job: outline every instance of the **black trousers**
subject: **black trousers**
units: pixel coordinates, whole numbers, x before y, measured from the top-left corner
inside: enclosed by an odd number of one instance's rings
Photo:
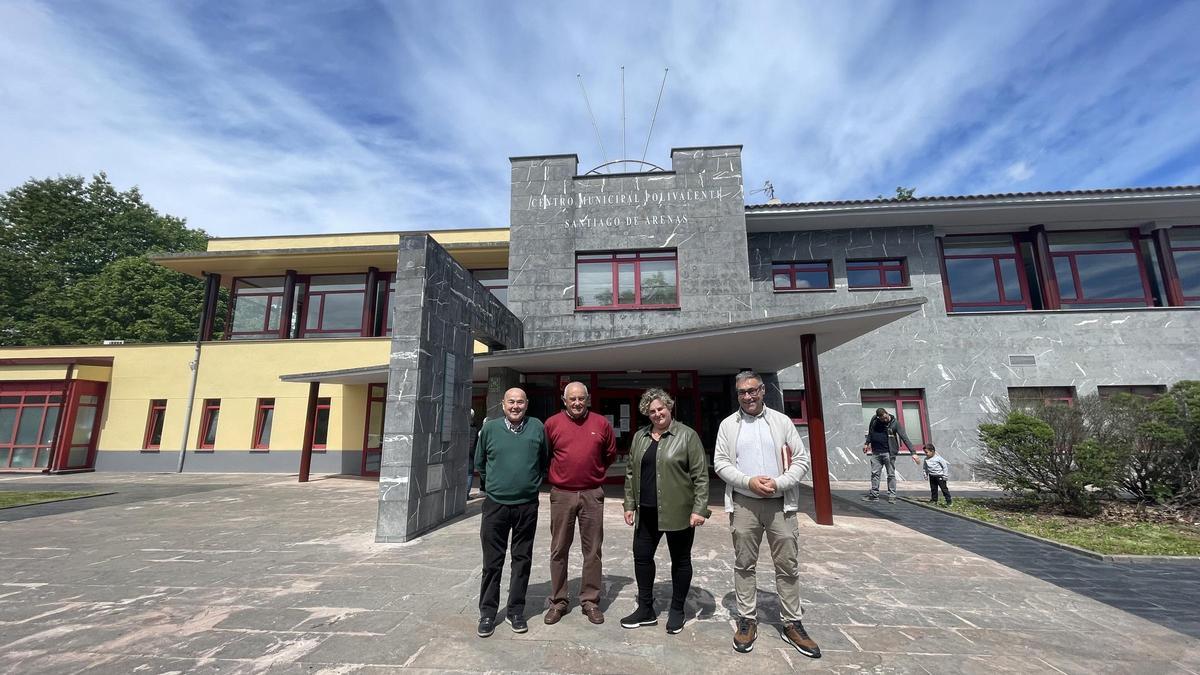
[[[653,588],[656,571],[654,556],[662,537],[666,535],[671,561],[672,597],[670,605],[673,610],[682,611],[690,588],[693,571],[691,561],[691,550],[694,542],[695,528],[689,527],[683,530],[664,532],[658,529],[657,509],[638,507],[638,525],[635,531],[633,543],[634,569],[638,588],[638,606],[653,606]]]
[[[488,497],[483,502],[480,535],[483,557],[483,569],[480,592],[479,607],[481,617],[495,618],[498,610],[501,578],[510,536],[512,554],[510,584],[506,614],[524,616],[526,594],[529,580],[534,537],[537,527],[538,501],[513,505],[501,504]]]
[[[943,476],[928,476],[931,493],[931,501],[937,502],[939,487],[947,503],[951,503],[951,496],[948,489],[947,478]]]

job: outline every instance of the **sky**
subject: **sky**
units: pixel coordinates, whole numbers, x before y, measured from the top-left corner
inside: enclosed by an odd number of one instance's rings
[[[582,173],[610,159],[642,159],[669,168],[672,147],[741,144],[747,203],[766,201],[759,188],[768,180],[784,202],[872,198],[912,186],[918,196],[1200,184],[1200,2],[1005,1],[705,2],[358,1],[260,2],[188,0],[0,1],[0,191],[34,178],[105,173],[120,190],[137,185],[150,204],[216,236],[498,227],[509,225],[509,156],[576,153]]]

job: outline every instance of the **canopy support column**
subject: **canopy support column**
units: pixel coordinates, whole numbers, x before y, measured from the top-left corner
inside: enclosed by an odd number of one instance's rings
[[[801,353],[809,436],[809,445],[816,518],[816,522],[821,525],[833,525],[833,515],[821,390],[814,333],[801,335]]]
[[[319,381],[311,381],[309,385],[309,390],[306,411],[305,425],[299,474],[299,482],[308,482],[309,478],[315,434],[319,387]]]

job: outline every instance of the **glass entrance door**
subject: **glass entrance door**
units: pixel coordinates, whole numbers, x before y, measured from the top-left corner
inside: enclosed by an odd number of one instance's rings
[[[604,415],[612,425],[616,437],[617,457],[607,472],[606,482],[623,482],[633,435],[640,427],[649,424],[649,420],[638,412],[638,405],[643,389],[599,389],[593,397],[592,413]]]
[[[386,400],[386,384],[369,384],[368,389],[368,397],[367,414],[361,470],[361,476],[379,476],[381,463],[384,416]]]

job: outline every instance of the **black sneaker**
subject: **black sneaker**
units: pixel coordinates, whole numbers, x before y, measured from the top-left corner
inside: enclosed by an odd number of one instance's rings
[[[514,633],[526,633],[528,630],[528,626],[525,616],[518,614],[506,616],[506,620]]]
[[[879,497],[872,495],[868,495],[861,497],[862,501],[875,502],[879,501]]]
[[[632,629],[643,626],[657,625],[657,616],[652,607],[639,605],[633,613],[621,619],[620,623],[623,628]]]
[[[676,634],[682,631],[685,624],[685,619],[683,610],[678,610],[670,609],[666,626],[666,632],[669,634]]]
[[[482,638],[490,637],[494,633],[495,625],[495,618],[481,617],[478,626],[477,635]]]
[[[821,658],[821,651],[819,647],[811,638],[807,633],[800,621],[792,621],[785,625],[784,630],[781,634],[782,639],[794,647],[802,654],[811,658]]]

